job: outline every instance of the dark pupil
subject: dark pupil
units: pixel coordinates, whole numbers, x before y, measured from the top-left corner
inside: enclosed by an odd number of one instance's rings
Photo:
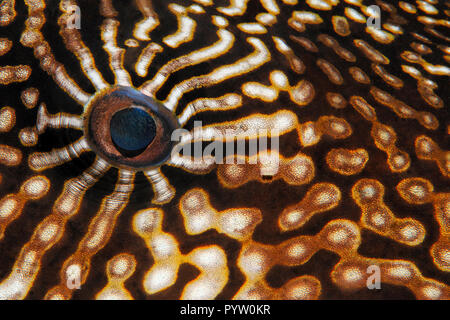
[[[152,117],[148,113],[141,109],[137,108],[127,108],[119,111],[113,115],[110,124],[110,134],[113,142],[118,150],[125,156],[130,157],[135,156],[143,152],[148,145],[152,142],[156,134],[156,125]]]

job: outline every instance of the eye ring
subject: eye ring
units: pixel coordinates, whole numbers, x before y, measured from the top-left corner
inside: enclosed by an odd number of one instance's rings
[[[90,147],[98,155],[106,160],[112,165],[119,168],[137,171],[149,170],[158,167],[165,162],[170,156],[174,143],[171,139],[172,132],[180,127],[176,116],[159,101],[150,97],[131,87],[113,86],[97,93],[87,104],[84,119],[84,133]]]

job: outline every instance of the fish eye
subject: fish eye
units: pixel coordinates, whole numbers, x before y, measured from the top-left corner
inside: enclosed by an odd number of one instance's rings
[[[180,127],[175,115],[160,102],[153,98],[144,94],[134,88],[128,87],[116,86],[102,90],[98,93],[88,102],[84,119],[85,123],[85,135],[91,148],[100,156],[116,167],[132,170],[144,170],[158,167],[168,159],[174,144],[171,140],[172,132]]]

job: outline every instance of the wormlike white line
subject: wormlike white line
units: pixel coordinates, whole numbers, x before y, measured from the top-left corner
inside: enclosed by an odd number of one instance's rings
[[[59,113],[51,115],[48,114],[46,109],[45,104],[41,104],[38,112],[36,124],[36,129],[39,134],[43,133],[47,128],[53,128],[57,129],[66,128],[71,128],[79,130],[83,130],[83,120],[80,116],[72,115],[64,113]]]
[[[214,167],[216,163],[216,158],[212,156],[206,156],[204,155],[200,158],[194,158],[183,156],[179,154],[178,149],[182,148],[186,144],[180,143],[175,146],[170,159],[167,163],[168,165],[180,168],[188,172],[197,174],[206,173]]]
[[[148,69],[151,64],[157,53],[159,53],[163,51],[163,47],[158,44],[155,43],[151,43],[145,47],[139,57],[135,65],[135,70],[138,75],[142,77],[146,77],[148,72]]]
[[[151,39],[148,34],[152,31],[159,25],[159,20],[155,17],[151,16],[144,19],[137,23],[134,31],[133,32],[134,37],[139,40],[144,41],[148,41]]]
[[[236,108],[242,106],[242,97],[237,94],[231,93],[217,98],[203,98],[190,102],[179,116],[178,119],[181,126],[183,127],[190,118],[195,114],[199,112],[206,111],[215,111],[228,110]]]
[[[242,74],[247,73],[256,69],[270,60],[271,56],[269,51],[263,42],[257,38],[252,37],[247,39],[247,42],[251,44],[255,49],[253,53],[237,61],[233,64],[225,65],[216,69],[209,74],[191,78],[180,83],[173,88],[165,102],[165,106],[170,110],[174,110],[178,102],[184,94],[198,88],[213,85]]]
[[[58,86],[63,90],[76,101],[81,105],[86,105],[91,96],[84,91],[75,83],[73,79],[68,76],[66,70],[62,65],[58,65],[58,66],[52,74],[53,78]]]
[[[150,0],[137,0],[136,2],[140,11],[144,15],[144,19],[143,19],[137,23],[133,31],[133,36],[137,39],[143,41],[150,41],[149,33],[155,29],[160,23],[157,15],[153,9],[152,4]]]

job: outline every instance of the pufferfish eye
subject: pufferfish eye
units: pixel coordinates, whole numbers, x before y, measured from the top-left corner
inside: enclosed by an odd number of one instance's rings
[[[166,161],[170,155],[174,143],[171,139],[172,132],[180,126],[174,114],[160,102],[130,87],[115,86],[101,91],[88,103],[85,115],[85,135],[92,149],[111,164],[118,167],[133,170],[142,170],[157,167]]]

